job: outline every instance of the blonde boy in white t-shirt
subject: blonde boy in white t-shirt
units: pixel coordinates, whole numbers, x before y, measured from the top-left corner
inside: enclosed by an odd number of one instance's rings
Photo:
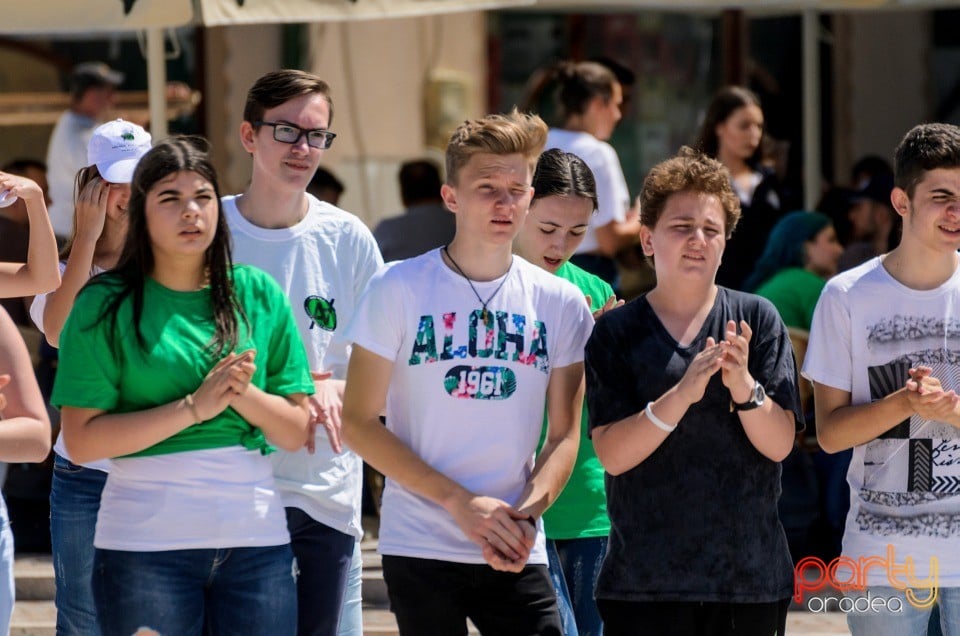
[[[393,266],[370,285],[346,334],[354,344],[344,402],[344,441],[388,478],[382,509],[380,545],[391,604],[402,634],[461,633],[469,617],[482,632],[501,634],[561,634],[560,621],[547,570],[540,514],[555,500],[572,469],[578,442],[578,417],[582,401],[583,348],[594,322],[580,292],[572,285],[511,254],[511,245],[529,209],[533,168],[546,136],[546,127],[538,117],[514,113],[465,122],[454,132],[447,150],[447,183],[440,189],[445,204],[456,216],[457,233],[449,245]],[[545,399],[549,410],[549,429],[544,449],[534,461]],[[386,428],[377,418],[386,406]]]

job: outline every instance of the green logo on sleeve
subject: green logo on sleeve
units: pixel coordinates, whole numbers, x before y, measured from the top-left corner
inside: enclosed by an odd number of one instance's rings
[[[304,308],[307,314],[311,319],[310,330],[317,324],[322,330],[333,331],[337,328],[337,315],[334,306],[335,299],[328,300],[318,296],[308,296],[304,302]]]

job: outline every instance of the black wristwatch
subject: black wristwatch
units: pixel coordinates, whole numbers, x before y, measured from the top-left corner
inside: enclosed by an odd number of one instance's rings
[[[731,402],[731,409],[733,412],[748,411],[761,407],[766,399],[766,393],[762,384],[758,381],[756,381],[752,391],[750,397],[746,402],[740,403]]]

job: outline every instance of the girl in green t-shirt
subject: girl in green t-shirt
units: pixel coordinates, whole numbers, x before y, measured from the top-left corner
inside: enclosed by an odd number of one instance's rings
[[[51,402],[62,407],[62,427],[68,452],[76,463],[111,457],[111,471],[102,495],[96,530],[93,588],[98,621],[104,634],[131,634],[144,625],[163,634],[236,633],[294,634],[296,627],[295,567],[282,503],[274,489],[269,454],[272,444],[294,452],[305,445],[308,416],[305,396],[313,390],[305,354],[286,297],[270,276],[254,268],[232,265],[229,234],[221,210],[216,176],[202,139],[172,138],[158,144],[139,161],[134,175],[128,209],[129,232],[116,268],[93,278],[77,297],[60,337],[61,359]],[[290,152],[309,152],[305,144]]]
[[[557,591],[561,619],[566,636],[599,635],[603,627],[593,597],[594,584],[605,549],[610,527],[607,515],[603,468],[597,458],[587,432],[587,413],[585,403],[581,419],[581,436],[577,459],[571,476],[560,496],[544,514],[550,575]],[[526,222],[514,242],[514,252],[530,262],[573,283],[585,294],[595,317],[624,302],[617,301],[609,284],[570,262],[571,257],[581,242],[597,205],[596,184],[590,168],[577,156],[554,148],[541,154],[533,179],[534,196]]]

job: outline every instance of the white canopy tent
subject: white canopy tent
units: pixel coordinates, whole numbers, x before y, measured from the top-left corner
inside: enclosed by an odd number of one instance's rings
[[[718,13],[727,9],[742,9],[755,15],[802,12],[804,17],[803,55],[804,63],[804,166],[805,200],[810,206],[818,195],[821,175],[818,73],[818,11],[866,11],[931,8],[956,6],[956,0],[131,0],[43,0],[36,2],[21,0],[0,0],[0,34],[21,34],[135,31],[145,31],[152,132],[157,139],[167,136],[165,98],[164,29],[192,24],[210,26],[239,24],[297,23],[408,17],[463,11],[516,7],[583,12],[652,10]]]
[[[870,11],[896,9],[944,8],[957,6],[956,0],[595,0],[589,3],[582,0],[537,0],[536,5],[538,9],[556,10],[575,10],[581,12],[647,10],[717,12],[728,9],[741,9],[754,14],[771,14],[796,13],[807,10],[820,11]]]
[[[41,0],[35,3],[24,0],[0,0],[0,35],[57,34],[132,31],[145,32],[151,131],[156,140],[167,136],[165,93],[166,76],[165,72],[164,29],[187,25],[220,26],[238,24],[299,23],[408,17],[532,5],[536,0]]]

